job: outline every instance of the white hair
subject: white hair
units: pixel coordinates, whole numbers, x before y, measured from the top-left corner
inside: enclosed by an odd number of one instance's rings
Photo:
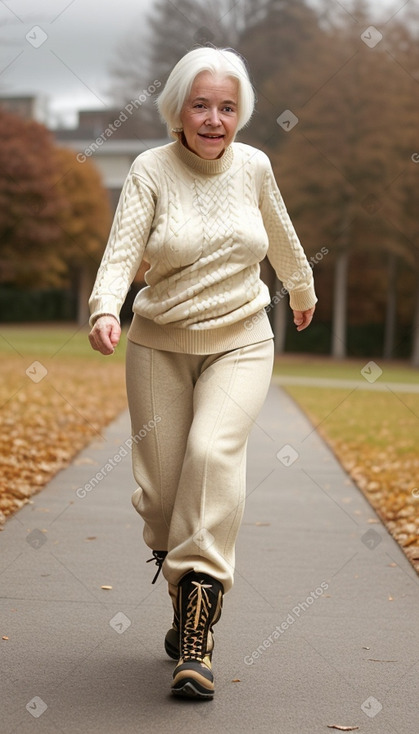
[[[243,128],[249,121],[253,113],[255,102],[255,95],[245,64],[240,56],[234,51],[230,49],[207,47],[199,47],[189,52],[180,59],[172,70],[162,91],[157,100],[158,109],[162,120],[166,123],[169,133],[173,134],[173,131],[182,127],[180,117],[182,109],[189,95],[196,76],[202,72],[208,71],[215,75],[236,79],[238,83],[238,121],[237,130]]]

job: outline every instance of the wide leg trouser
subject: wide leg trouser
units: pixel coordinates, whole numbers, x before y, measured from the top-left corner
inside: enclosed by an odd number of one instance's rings
[[[173,588],[187,571],[204,572],[219,580],[227,592],[233,584],[236,540],[243,514],[245,497],[246,451],[249,433],[265,400],[271,377],[273,361],[273,340],[268,340],[222,353],[207,355],[195,355],[156,350],[128,341],[126,365],[127,390],[133,437],[133,472],[139,486],[132,496],[133,505],[144,520],[144,540],[152,550],[168,550],[162,573]]]

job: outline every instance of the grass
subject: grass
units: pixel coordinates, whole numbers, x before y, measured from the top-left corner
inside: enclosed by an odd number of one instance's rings
[[[327,438],[337,443],[344,443],[358,446],[365,444],[372,448],[386,449],[390,446],[396,446],[400,455],[416,451],[419,443],[419,394],[398,394],[383,392],[353,391],[349,389],[333,389],[298,386],[287,386],[287,391],[303,408],[312,421]]]
[[[349,359],[340,361],[324,357],[285,355],[277,357],[274,368],[274,374],[283,376],[288,375],[303,377],[318,377],[335,379],[356,380],[362,379],[361,370],[370,360]],[[419,370],[405,363],[374,359],[384,373],[379,377],[380,382],[394,382],[419,384]]]
[[[75,324],[66,325],[48,324],[43,325],[36,324],[23,326],[9,325],[0,325],[0,353],[7,355],[35,356],[39,359],[43,357],[56,359],[81,358],[90,360],[102,361],[104,357],[92,349],[88,340],[88,329],[84,327],[79,327]],[[112,361],[124,362],[125,357],[126,329],[122,335],[120,343],[112,357]]]

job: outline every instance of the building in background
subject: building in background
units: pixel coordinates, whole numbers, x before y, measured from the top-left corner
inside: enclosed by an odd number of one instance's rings
[[[130,167],[135,158],[144,150],[171,142],[167,137],[150,137],[150,126],[142,123],[141,112],[134,104],[139,100],[134,100],[123,108],[111,108],[87,110],[80,110],[78,114],[78,125],[73,128],[58,128],[51,130],[58,146],[70,148],[77,152],[80,164],[91,157],[101,174],[104,186],[108,190],[112,208],[116,208],[121,189]],[[46,97],[27,95],[29,96],[0,96],[0,107],[25,119],[32,119],[47,126],[48,106]],[[160,133],[165,134],[165,129],[162,125]]]
[[[0,96],[0,106],[8,112],[19,116],[25,119],[35,121],[45,125],[47,124],[48,108],[48,100],[46,96],[40,95],[12,96]]]
[[[122,186],[132,163],[137,156],[145,150],[165,144],[170,141],[166,138],[142,138],[138,133],[138,126],[135,119],[129,117],[121,120],[121,109],[107,109],[105,110],[82,110],[79,114],[79,124],[77,128],[71,129],[58,129],[53,131],[58,145],[71,148],[77,152],[80,165],[89,158],[93,161],[101,173],[103,182],[109,193],[113,210],[116,207]]]

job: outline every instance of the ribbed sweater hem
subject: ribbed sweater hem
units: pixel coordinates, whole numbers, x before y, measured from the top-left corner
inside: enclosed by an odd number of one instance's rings
[[[149,319],[135,314],[130,326],[127,337],[131,341],[138,344],[159,350],[192,354],[211,354],[228,351],[273,338],[273,334],[266,311],[263,309],[257,313],[233,324],[215,329],[198,329],[178,328],[167,325],[162,326]]]

